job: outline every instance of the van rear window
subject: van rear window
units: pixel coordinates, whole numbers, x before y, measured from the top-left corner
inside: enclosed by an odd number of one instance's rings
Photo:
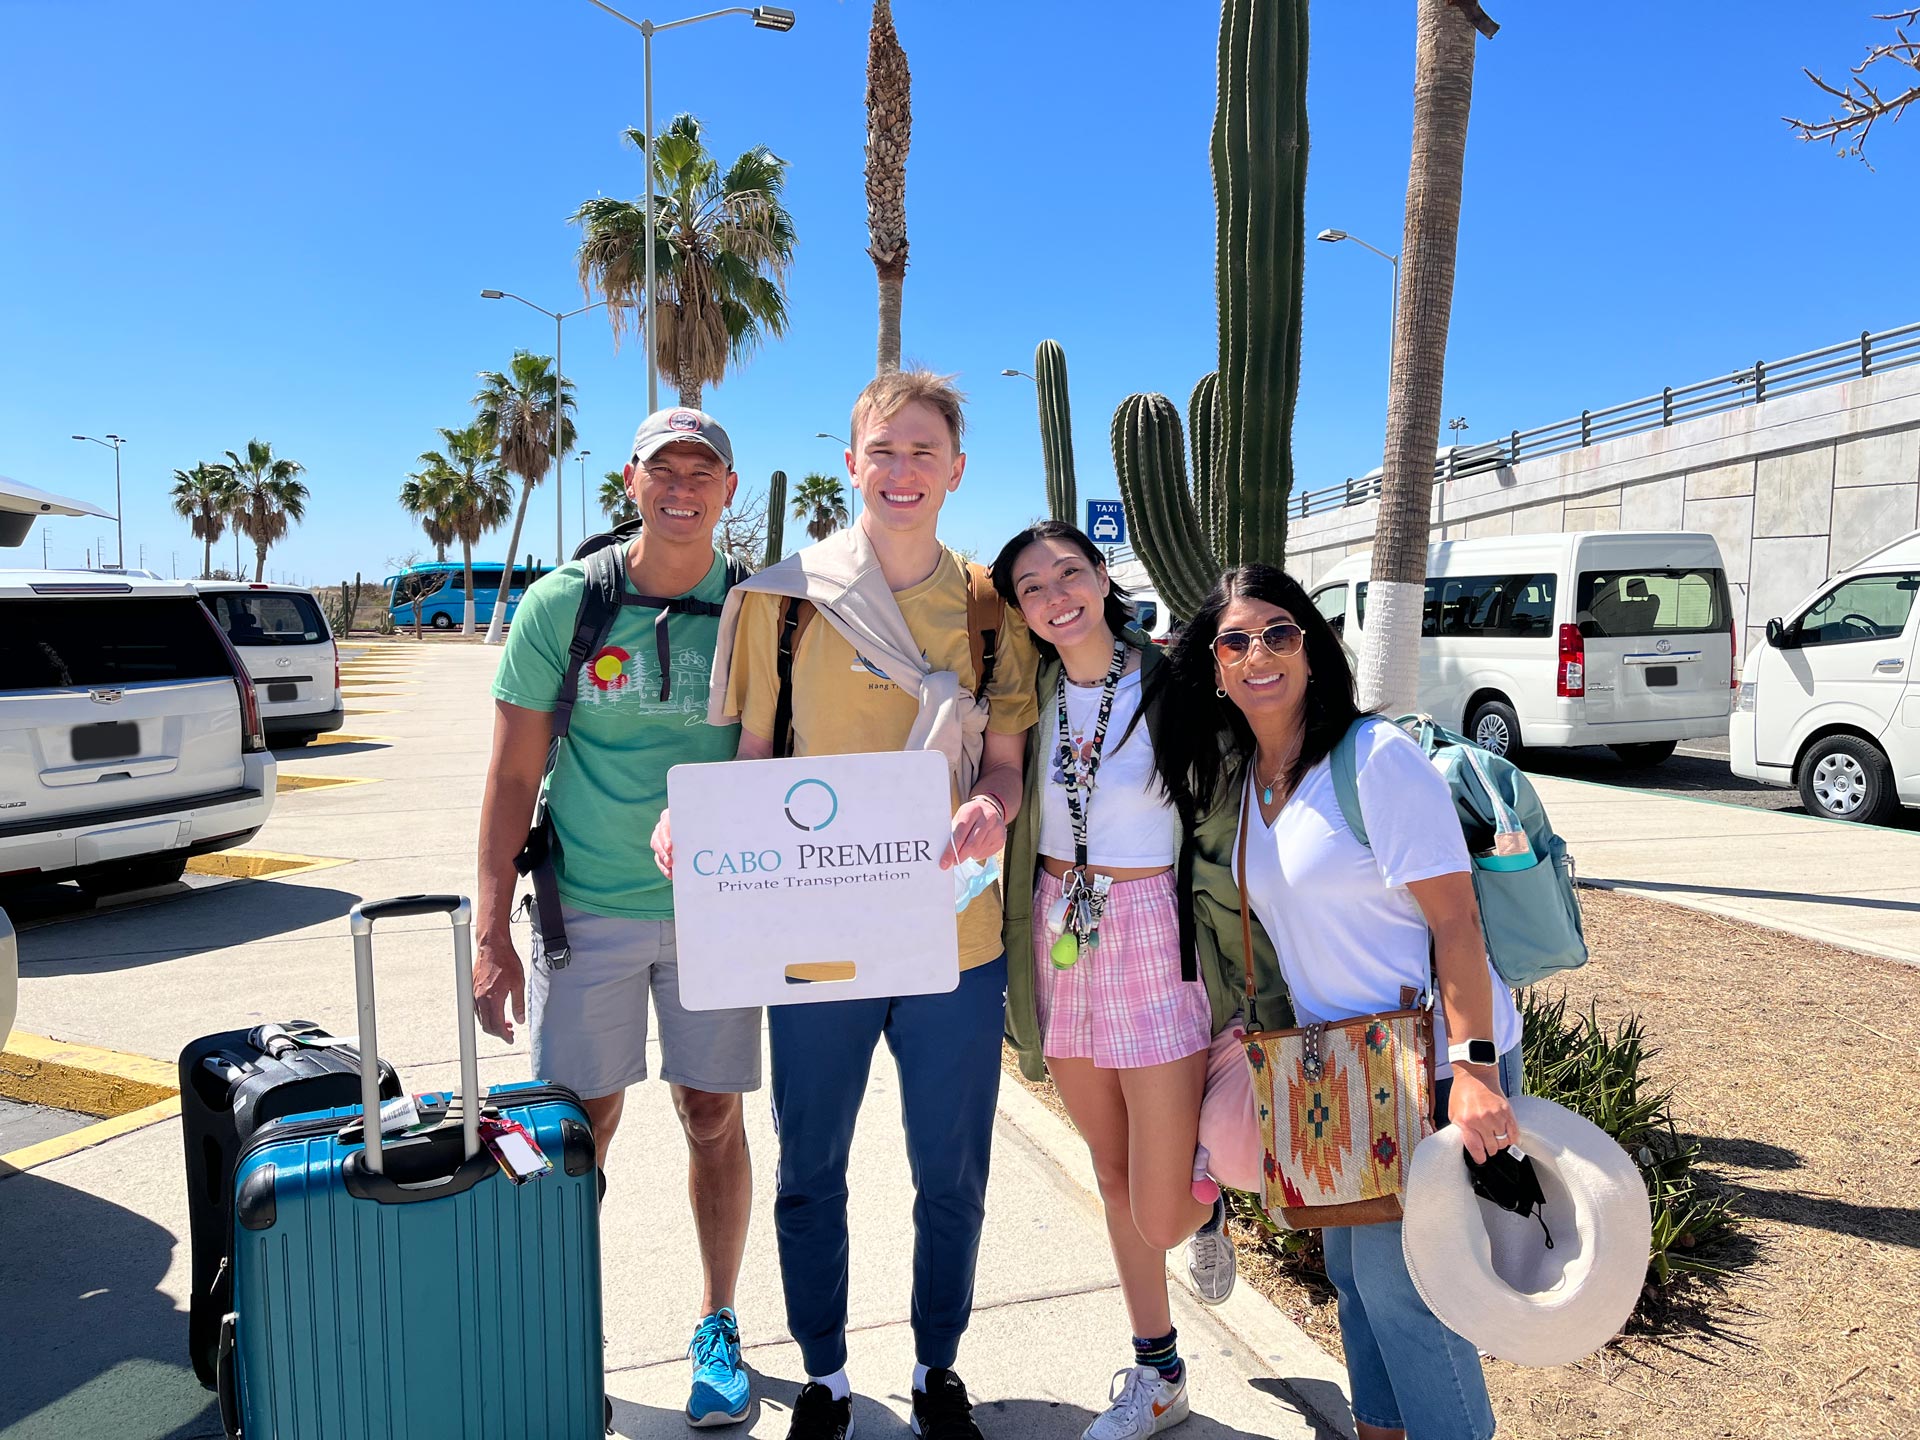
[[[232,643],[237,646],[318,644],[328,636],[318,605],[310,596],[265,592],[216,592],[203,598]]]
[[[199,601],[189,597],[133,597],[117,598],[27,599],[0,601],[0,690],[29,690],[62,687],[98,687],[213,678],[232,678],[230,657]]]
[[[1730,627],[1731,606],[1724,572],[1719,568],[1632,569],[1583,572],[1579,576],[1577,618],[1581,633],[1588,638],[1653,636],[1727,631]]]

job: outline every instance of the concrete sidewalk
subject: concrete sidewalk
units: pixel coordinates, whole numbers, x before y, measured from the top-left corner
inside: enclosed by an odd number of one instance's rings
[[[1580,882],[1635,893],[1907,963],[1920,965],[1920,832],[1862,825],[1533,774],[1531,778],[1575,861]]]
[[[426,890],[472,891],[479,798],[492,721],[486,688],[499,652],[460,644],[383,643],[350,669],[349,741],[281,755],[282,774],[352,777],[375,783],[283,793],[255,848],[349,862],[282,880],[242,880],[23,930],[20,1030],[168,1059],[198,1033],[272,1019],[311,1018],[344,1035],[356,1029],[346,912],[355,899]],[[185,1311],[190,1265],[180,1126],[175,1119],[0,1180],[0,1333],[13,1360],[0,1391],[0,1440],[218,1436],[218,1414],[185,1363]],[[989,1440],[1073,1440],[1105,1402],[1110,1374],[1130,1359],[1127,1326],[1082,1145],[1017,1083],[1005,1082],[972,1328],[958,1360]],[[663,1087],[634,1091],[613,1157],[603,1227],[607,1365],[618,1434],[663,1440],[685,1437],[686,1346],[696,1314],[699,1275],[686,1206],[684,1146]],[[892,1064],[878,1053],[853,1154],[851,1368],[862,1435],[904,1437],[912,1359],[908,1317],[911,1196]],[[1192,1440],[1340,1435],[1348,1424],[1339,1368],[1247,1287],[1216,1311],[1175,1288],[1175,1320],[1192,1367],[1194,1416],[1179,1432]],[[456,1084],[449,950],[444,925],[409,919],[377,932],[381,1044],[414,1091]],[[758,1399],[741,1434],[779,1440],[802,1376],[797,1351],[785,1334],[771,1223],[774,1139],[764,1091],[747,1104],[757,1200],[738,1308]],[[481,1038],[484,1082],[526,1078],[525,1048]]]

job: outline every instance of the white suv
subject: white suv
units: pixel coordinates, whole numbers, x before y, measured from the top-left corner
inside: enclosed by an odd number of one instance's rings
[[[194,587],[238,653],[254,683],[268,742],[303,746],[322,733],[338,730],[344,721],[337,648],[320,605],[310,591],[295,586],[236,582],[196,582]]]
[[[237,656],[190,585],[119,574],[0,569],[0,883],[71,878],[95,895],[178,880],[189,857],[243,844],[264,824],[274,802],[277,770],[264,738],[253,686]]]

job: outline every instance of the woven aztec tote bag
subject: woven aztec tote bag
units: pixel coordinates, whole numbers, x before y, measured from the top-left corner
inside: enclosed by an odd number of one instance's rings
[[[1416,1145],[1433,1131],[1433,1036],[1431,999],[1403,986],[1399,1010],[1291,1029],[1263,1030],[1258,1026],[1249,904],[1245,885],[1249,793],[1243,803],[1238,840],[1239,877],[1248,1024],[1244,1045],[1264,1151],[1261,1205],[1276,1223],[1295,1229],[1387,1223],[1403,1218],[1402,1195]]]

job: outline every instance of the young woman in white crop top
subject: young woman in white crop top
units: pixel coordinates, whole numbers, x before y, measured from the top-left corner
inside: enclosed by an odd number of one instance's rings
[[[1186,1374],[1170,1315],[1164,1252],[1198,1232],[1196,1282],[1217,1302],[1233,1283],[1233,1251],[1219,1227],[1218,1191],[1194,1184],[1197,1133],[1213,1028],[1213,1009],[1192,957],[1192,914],[1182,897],[1190,808],[1169,789],[1156,765],[1158,651],[1132,626],[1133,612],[1088,537],[1070,525],[1048,520],[1013,537],[992,566],[996,588],[1024,616],[1041,656],[1038,724],[1029,739],[1026,794],[1007,848],[1008,1029],[1028,1074],[1048,1072],[1092,1155],[1133,1338],[1133,1362],[1117,1374],[1109,1408],[1087,1427],[1086,1440],[1142,1440],[1188,1415]]]
[[[1333,748],[1360,716],[1340,641],[1295,579],[1268,565],[1232,569],[1218,581],[1177,640],[1167,666],[1165,762],[1186,764],[1192,794],[1211,796],[1247,827],[1244,894],[1280,958],[1279,982],[1255,992],[1263,1017],[1292,1011],[1297,1025],[1400,1009],[1402,986],[1436,990],[1436,1058],[1473,1041],[1462,1059],[1440,1066],[1434,1097],[1437,1123],[1455,1123],[1475,1161],[1505,1148],[1516,1129],[1507,1096],[1518,1089],[1520,1024],[1512,999],[1487,959],[1465,843],[1447,783],[1408,736],[1383,719],[1365,721],[1356,746],[1357,790],[1372,847],[1357,839],[1342,816],[1329,771]],[[1408,1277],[1396,1223],[1324,1228],[1325,1268],[1338,1293],[1339,1317],[1359,1440],[1400,1440],[1410,1429],[1424,1440],[1488,1440],[1495,1423],[1475,1348],[1436,1319]]]

